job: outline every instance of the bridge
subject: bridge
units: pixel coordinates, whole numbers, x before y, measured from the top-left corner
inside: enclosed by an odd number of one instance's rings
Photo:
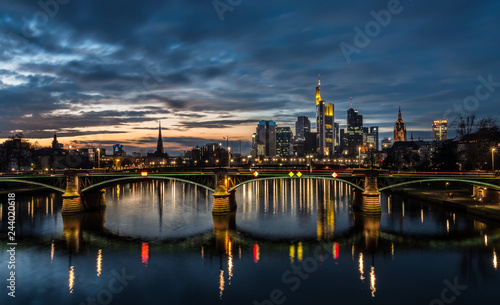
[[[59,175],[32,175],[0,176],[0,184],[26,184],[53,190],[63,194],[63,215],[77,213],[100,207],[105,205],[104,190],[106,186],[122,182],[131,182],[149,180],[171,180],[193,184],[213,192],[214,199],[213,214],[222,214],[236,211],[235,191],[241,186],[252,181],[283,179],[319,179],[343,182],[351,186],[362,194],[360,209],[367,214],[380,214],[380,204],[379,199],[380,191],[416,184],[429,183],[443,183],[443,187],[451,182],[457,182],[470,184],[474,186],[474,191],[486,189],[500,191],[500,177],[490,173],[472,172],[395,172],[379,170],[360,169],[339,171],[329,170],[277,169],[267,170],[263,169],[255,170],[232,168],[208,168],[202,171],[170,172],[155,172],[151,170],[144,170],[132,172],[124,172],[108,173],[71,170]],[[95,206],[95,202],[99,202],[99,206]]]

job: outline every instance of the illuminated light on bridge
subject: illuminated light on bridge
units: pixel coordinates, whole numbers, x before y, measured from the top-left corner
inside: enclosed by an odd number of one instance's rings
[[[488,238],[486,234],[484,236],[484,241],[486,247],[488,244]]]
[[[295,174],[291,171],[288,175],[291,177],[293,177]]]
[[[141,176],[144,177],[148,177],[148,172],[146,171],[141,171]]]
[[[74,266],[70,266],[69,272],[68,285],[69,289],[69,293],[72,294],[73,292],[75,277]]]
[[[376,287],[376,281],[375,270],[374,266],[371,267],[370,278],[370,289],[372,294],[371,294],[373,298],[375,297]]]
[[[335,171],[332,175],[333,178],[337,178],[338,176],[338,175]]]
[[[143,242],[142,244],[141,255],[141,262],[146,266],[144,267],[148,267],[149,253],[149,246],[147,242]]]
[[[333,251],[334,259],[338,259],[339,255],[339,248],[338,243],[334,243],[333,247]]]
[[[254,177],[258,177],[259,174],[258,171],[254,171],[253,174]]]
[[[302,174],[301,172],[298,172],[297,175],[299,178],[303,175]]]
[[[260,250],[258,244],[254,244],[253,251],[254,259],[254,263],[257,263],[259,261],[260,257]]]
[[[493,250],[493,266],[496,271],[498,267],[497,259],[497,255],[495,250]]]
[[[102,272],[102,250],[100,249],[99,248],[98,252],[96,269],[97,273],[97,277],[101,277],[100,276]]]

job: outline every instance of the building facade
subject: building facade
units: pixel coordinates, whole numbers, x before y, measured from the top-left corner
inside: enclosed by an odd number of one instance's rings
[[[403,122],[401,114],[401,110],[399,107],[398,118],[395,124],[394,131],[394,137],[393,142],[406,141],[407,141],[406,129],[404,121]]]
[[[306,140],[305,135],[306,133],[310,132],[310,121],[308,117],[306,116],[298,116],[295,125],[295,133],[296,133],[295,137],[295,141],[299,142],[303,142]]]
[[[289,127],[277,127],[276,130],[276,156],[287,157],[291,155],[292,155],[293,149],[293,133],[291,128]]]
[[[433,122],[432,129],[433,141],[440,141],[447,140],[448,138],[448,133],[447,120],[434,120]]]
[[[272,121],[260,121],[257,126],[255,136],[252,140],[254,144],[253,151],[253,155],[257,157],[258,156],[276,156],[276,123]]]
[[[332,103],[326,105],[325,114],[325,145],[326,143],[325,151],[325,155],[327,156],[331,156],[334,154],[336,143],[335,145],[335,140],[334,117],[334,104],[330,104]]]

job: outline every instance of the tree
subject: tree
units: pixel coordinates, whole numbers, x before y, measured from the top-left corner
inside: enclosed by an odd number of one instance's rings
[[[498,125],[496,123],[496,119],[490,116],[479,120],[474,113],[466,116],[459,115],[452,125],[455,125],[457,134],[460,140],[459,157],[463,162],[465,169],[472,170],[483,169],[489,163],[491,148],[495,146],[499,143],[500,134]]]

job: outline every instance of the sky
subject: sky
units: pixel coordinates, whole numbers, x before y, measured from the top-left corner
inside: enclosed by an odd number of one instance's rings
[[[345,128],[350,96],[354,107],[363,115],[365,126],[379,126],[382,137],[391,137],[400,105],[409,137],[431,139],[432,119],[448,119],[450,124],[458,114],[498,117],[500,106],[500,1],[426,0],[283,1],[216,0],[142,1],[118,0],[28,0],[0,1],[0,141],[18,132],[40,146],[49,146],[55,132],[60,143],[76,147],[104,147],[110,150],[114,143],[122,143],[127,153],[155,151],[159,120],[162,124],[165,147],[169,154],[178,155],[184,150],[211,142],[224,142],[227,135],[238,153],[241,140],[243,153],[250,151],[250,140],[259,120],[273,120],[280,126],[294,127],[297,115],[308,115],[315,129],[315,88],[321,73],[321,95],[325,102],[335,104],[335,121]]]

